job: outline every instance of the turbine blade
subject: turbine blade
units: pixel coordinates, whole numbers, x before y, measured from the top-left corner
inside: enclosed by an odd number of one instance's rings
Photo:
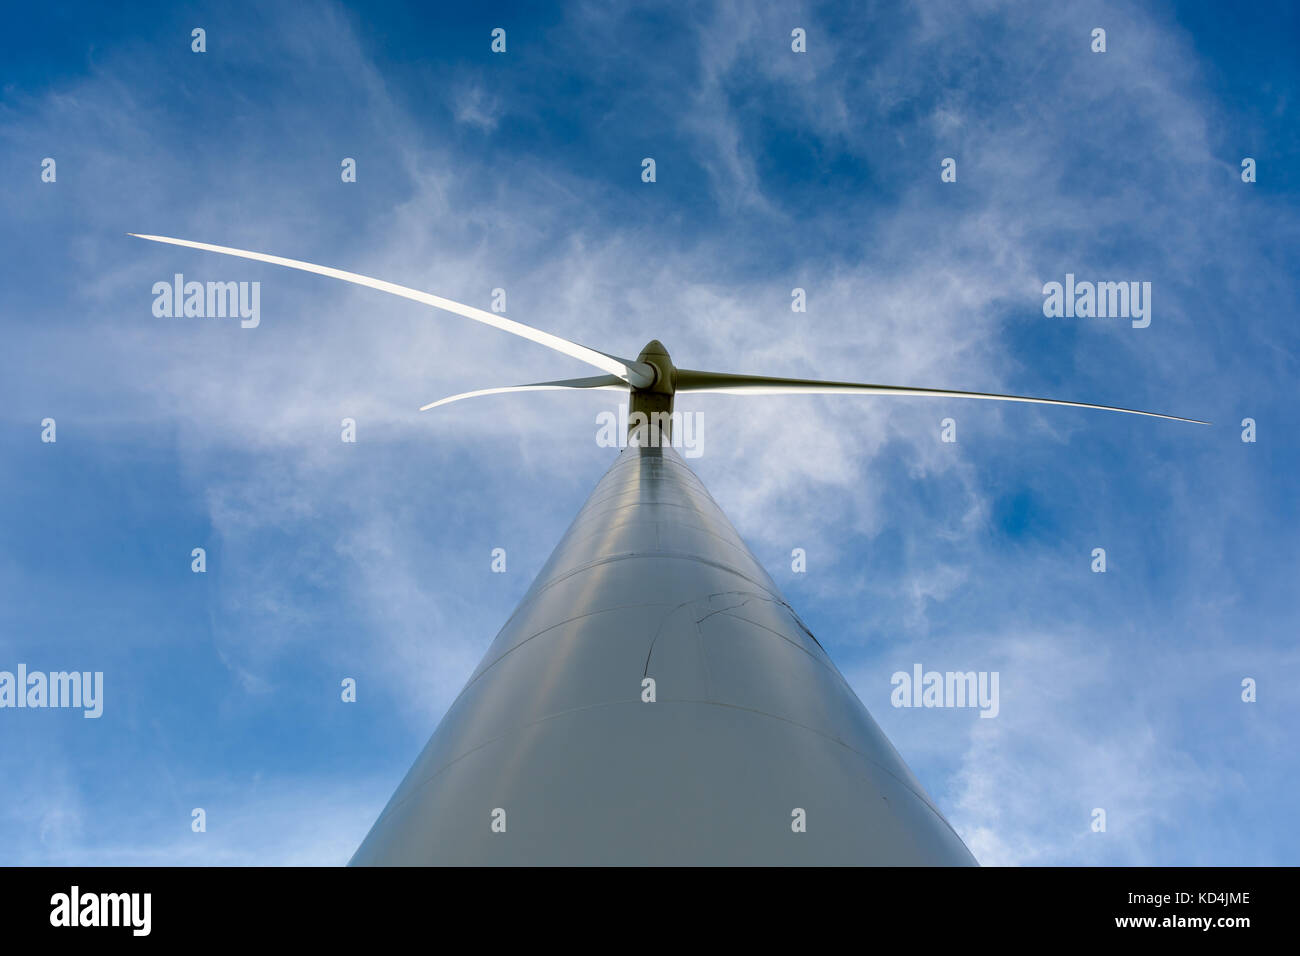
[[[127,234],[137,238],[207,251],[273,264],[330,277],[396,295],[465,317],[524,338],[576,359],[639,387],[649,386],[654,380],[654,370],[649,364],[618,358],[496,314],[425,292],[385,281],[329,267],[267,254],[181,239],[143,234]]]
[[[1087,403],[1003,394],[800,379],[698,371],[678,368],[676,372],[676,392],[736,393],[753,395],[776,394],[831,394],[844,393],[981,399],[1099,409],[1206,425],[1211,423],[1193,419],[1133,409]]]
[[[605,375],[584,378],[484,389],[453,395],[422,406],[419,411],[425,411],[465,399],[488,395],[527,391],[580,389],[605,390],[622,390],[627,388],[627,383],[616,375]]]

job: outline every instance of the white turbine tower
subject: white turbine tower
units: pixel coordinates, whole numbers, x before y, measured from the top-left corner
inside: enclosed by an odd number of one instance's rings
[[[848,393],[981,399],[1094,408],[1204,424],[1196,420],[1109,406],[1011,395],[705,372],[676,368],[662,345],[652,340],[634,361],[603,353],[497,315],[407,287],[311,263],[187,240],[145,235],[141,238],[300,269],[388,292],[508,331],[591,365],[603,375],[467,392],[430,403],[425,410],[472,397],[527,390],[604,389],[628,391],[632,426],[628,446],[604,475],[352,858],[353,865],[504,864],[795,864],[970,865],[974,858],[701,483],[666,440],[675,393],[806,394]]]

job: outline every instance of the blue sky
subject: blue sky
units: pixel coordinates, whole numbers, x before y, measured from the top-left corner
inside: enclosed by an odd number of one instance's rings
[[[485,308],[501,286],[513,318],[620,355],[657,336],[685,367],[1053,396],[1210,419],[1212,428],[1080,410],[921,399],[696,397],[678,404],[705,415],[705,456],[691,463],[982,863],[1002,864],[1295,864],[1300,858],[1293,797],[1297,784],[1297,364],[1300,16],[1295,7],[1006,3],[871,6],[712,4],[469,8],[173,4],[13,9],[3,41],[0,137],[6,280],[0,288],[0,668],[104,671],[105,713],[0,710],[0,863],[344,863],[612,457],[593,440],[609,395],[502,396],[419,414],[421,403],[471,388],[588,374],[580,364],[482,326],[319,277],[126,238],[127,231],[179,236],[310,260],[411,285]],[[999,671],[1000,714],[890,707],[890,675],[920,662],[928,669]],[[261,324],[153,317],[151,285],[178,272],[193,280],[261,281]],[[1152,282],[1152,324],[1044,317],[1041,286],[1065,277]],[[191,548],[207,548],[208,573],[190,573]],[[357,444],[339,442],[341,418],[358,421]],[[490,573],[492,548],[507,548],[508,573]],[[958,182],[940,183],[942,158],[957,159]],[[957,420],[957,443],[938,441],[942,418]],[[357,704],[338,699],[345,676],[358,680]],[[207,30],[207,53],[190,52],[191,28]],[[207,810],[207,833],[190,832],[191,808]],[[807,549],[808,573],[791,573],[793,547]],[[342,158],[357,159],[357,183],[340,182]],[[1240,701],[1242,678],[1258,680],[1258,702]],[[790,51],[792,28],[807,30],[808,53]],[[1107,549],[1107,573],[1089,571],[1094,547]],[[793,287],[807,289],[807,313],[790,311]],[[496,26],[508,31],[504,56],[488,49]],[[1240,441],[1243,417],[1257,420],[1258,442]],[[1092,28],[1107,30],[1107,52],[1090,52]],[[57,420],[57,443],[40,442],[44,417]],[[1257,160],[1258,182],[1240,181],[1245,156]],[[57,182],[41,182],[42,158],[57,160]],[[1107,810],[1106,833],[1089,830],[1094,807]],[[639,178],[645,156],[656,158],[657,182]]]

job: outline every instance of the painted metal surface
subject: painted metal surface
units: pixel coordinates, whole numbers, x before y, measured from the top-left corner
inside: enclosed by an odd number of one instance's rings
[[[674,449],[629,446],[603,477],[355,854],[352,865],[782,864],[971,865],[975,860],[695,475]],[[643,702],[644,678],[654,680],[655,702]],[[807,830],[795,833],[796,809],[805,814]]]

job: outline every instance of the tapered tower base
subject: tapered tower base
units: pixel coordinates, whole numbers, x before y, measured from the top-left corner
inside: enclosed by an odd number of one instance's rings
[[[352,865],[774,864],[969,865],[976,863],[818,643],[786,602],[693,472],[673,449],[628,447],[604,476],[352,859]]]

